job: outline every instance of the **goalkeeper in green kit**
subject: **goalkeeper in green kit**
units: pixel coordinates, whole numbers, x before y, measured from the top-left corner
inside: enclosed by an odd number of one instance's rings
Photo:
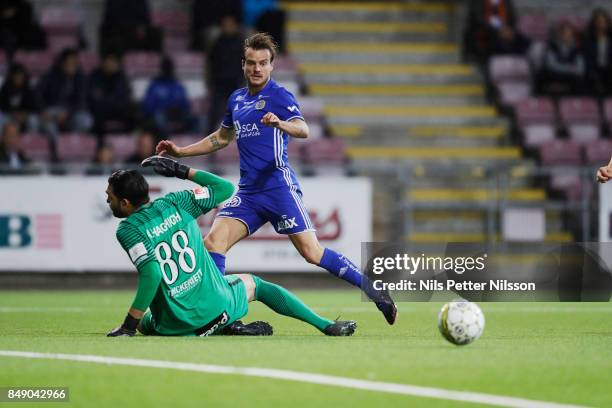
[[[356,329],[355,321],[335,321],[318,316],[294,295],[285,289],[249,274],[222,276],[204,246],[201,233],[196,220],[201,215],[213,209],[232,195],[234,188],[230,182],[213,174],[201,170],[191,169],[169,158],[153,155],[141,164],[146,167],[151,165],[157,173],[165,176],[191,180],[199,185],[191,190],[175,192],[150,202],[148,184],[141,174],[134,170],[115,172],[108,178],[107,201],[114,216],[123,219],[118,227],[116,237],[138,270],[138,287],[135,298],[122,325],[108,333],[108,337],[133,336],[137,330],[146,335],[187,336],[203,336],[222,333],[247,314],[249,302],[256,300],[264,303],[277,313],[304,321],[329,336],[350,336]],[[247,334],[270,335],[273,329],[266,322],[255,322],[248,325],[238,325],[237,332],[224,332],[228,334]]]

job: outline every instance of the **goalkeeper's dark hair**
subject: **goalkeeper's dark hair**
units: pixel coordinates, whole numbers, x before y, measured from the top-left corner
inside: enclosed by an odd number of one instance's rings
[[[248,47],[254,50],[262,50],[266,49],[269,50],[271,55],[270,62],[274,62],[273,61],[277,53],[278,46],[272,36],[266,33],[256,33],[245,39],[243,49],[243,61],[246,56],[246,51]]]
[[[121,199],[126,199],[133,205],[137,207],[148,202],[149,202],[149,186],[146,180],[138,170],[118,170],[111,175],[108,180],[109,185],[116,196]]]

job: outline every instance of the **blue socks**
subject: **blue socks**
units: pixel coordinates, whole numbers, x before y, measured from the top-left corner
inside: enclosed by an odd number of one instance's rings
[[[209,251],[209,253],[219,271],[222,276],[225,274],[225,264],[226,256],[219,253]]]
[[[361,289],[369,298],[376,302],[381,299],[381,295],[378,291],[374,289],[372,283],[368,277],[361,274],[360,270],[347,258],[343,255],[325,247],[322,258],[319,265],[334,275]]]
[[[334,275],[348,282],[353,285],[361,288],[362,284],[363,276],[358,268],[347,258],[343,255],[336,252],[328,248],[325,248],[319,265]]]

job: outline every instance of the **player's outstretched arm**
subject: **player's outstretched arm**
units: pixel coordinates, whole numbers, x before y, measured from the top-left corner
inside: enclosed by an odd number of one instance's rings
[[[596,178],[598,182],[603,183],[605,183],[612,178],[612,159],[611,159],[608,165],[599,168],[597,174]]]
[[[155,262],[148,262],[138,268],[139,277],[138,280],[138,287],[135,298],[122,325],[119,326],[107,334],[108,337],[130,337],[135,335],[137,327],[144,314],[144,312],[150,305],[158,289],[161,279],[161,271],[159,265]]]
[[[234,187],[231,182],[213,174],[202,170],[192,169],[170,158],[162,156],[152,156],[142,161],[141,165],[144,167],[153,167],[156,173],[168,177],[175,177],[183,179],[188,179],[202,186],[206,186],[213,191],[216,205],[228,199],[234,192]]]
[[[167,154],[176,157],[183,157],[203,155],[208,154],[226,147],[234,139],[234,130],[230,128],[220,127],[219,129],[201,140],[188,146],[182,147],[177,146],[174,142],[167,140],[163,140],[159,142],[156,148],[156,154]]]

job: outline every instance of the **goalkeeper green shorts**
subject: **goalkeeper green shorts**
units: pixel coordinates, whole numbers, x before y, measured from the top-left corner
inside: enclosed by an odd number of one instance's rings
[[[242,318],[248,313],[248,300],[245,286],[242,280],[236,275],[227,275],[223,277],[228,282],[227,293],[227,301],[225,309],[227,316],[223,316],[223,323],[216,321],[209,322],[201,328],[194,328],[193,334],[184,334],[187,336],[196,335],[200,335],[217,325],[216,329],[207,334],[213,334],[213,332]],[[155,321],[153,315],[148,310],[140,321],[139,330],[143,335],[162,335],[155,330]]]

